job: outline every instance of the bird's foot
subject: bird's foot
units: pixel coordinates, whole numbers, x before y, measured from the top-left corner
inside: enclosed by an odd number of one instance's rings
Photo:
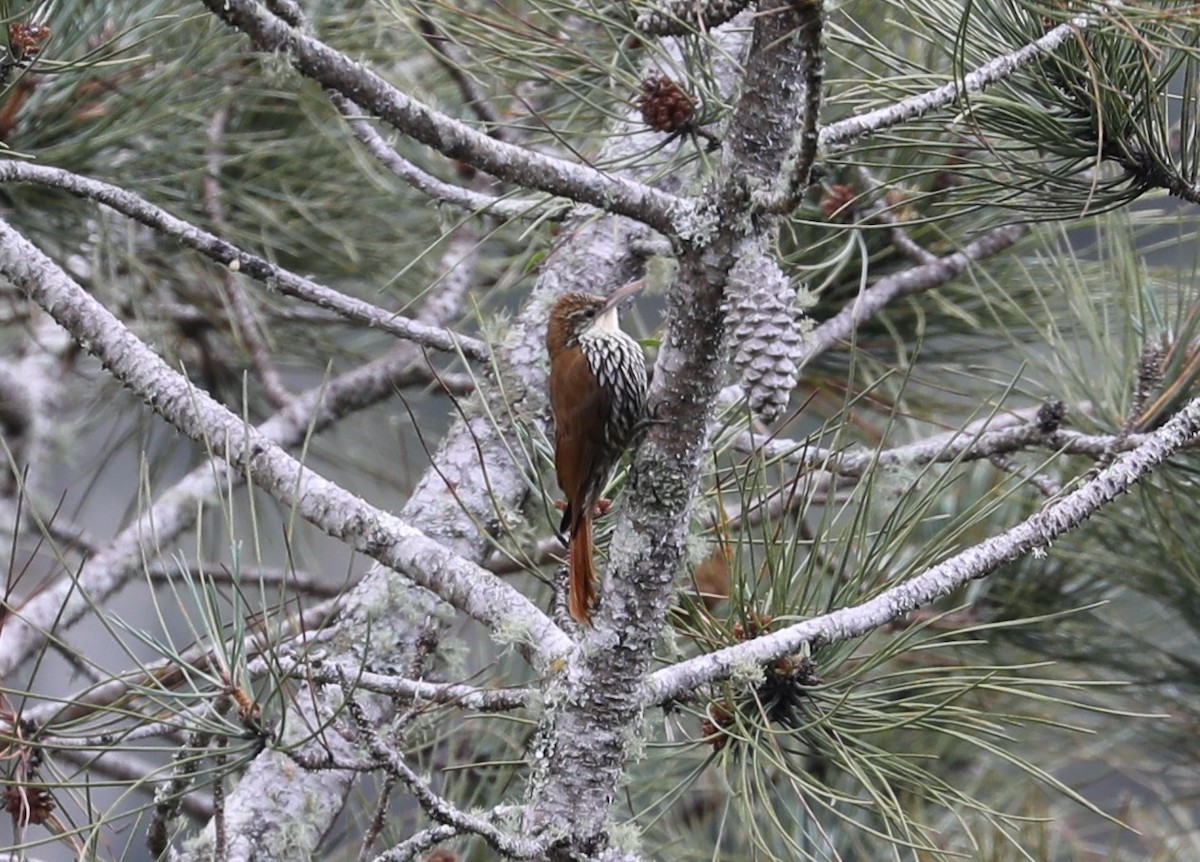
[[[612,507],[612,500],[607,498],[601,498],[594,503],[593,512],[593,517],[605,516]],[[553,502],[555,509],[559,511],[565,511],[568,506],[567,501],[557,500]]]
[[[659,416],[659,410],[662,405],[662,401],[657,401],[650,410],[637,421],[634,427],[634,437],[640,439],[652,426],[669,424],[671,420]]]

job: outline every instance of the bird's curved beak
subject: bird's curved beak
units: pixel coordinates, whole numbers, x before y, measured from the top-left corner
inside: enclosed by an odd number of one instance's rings
[[[607,300],[601,311],[602,314],[616,308],[623,300],[632,295],[642,288],[645,283],[644,277],[628,283],[617,289]]]

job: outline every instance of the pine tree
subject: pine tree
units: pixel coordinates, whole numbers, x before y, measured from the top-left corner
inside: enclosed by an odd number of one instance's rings
[[[1192,859],[1200,848],[1192,817],[1200,595],[1192,443],[1200,432],[1200,296],[1194,283],[1200,13],[1177,2],[720,1],[623,4],[248,0],[45,1],[2,4],[8,36],[0,87],[0,514],[8,560],[0,638],[0,768],[13,857],[167,859],[1043,860]],[[597,518],[601,596],[590,627],[566,616],[543,345],[548,306],[566,290],[603,294],[642,276],[648,285],[625,318],[655,367],[643,437],[611,482],[612,508]]]

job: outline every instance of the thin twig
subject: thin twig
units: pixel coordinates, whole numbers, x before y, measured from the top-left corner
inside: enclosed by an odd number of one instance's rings
[[[514,859],[530,859],[540,856],[544,851],[544,844],[507,834],[485,819],[462,811],[440,796],[410,768],[401,756],[383,741],[374,725],[369,721],[355,698],[350,682],[343,676],[341,683],[347,711],[355,723],[356,730],[366,744],[367,748],[388,772],[405,785],[428,816],[434,821],[483,838],[494,850]]]
[[[266,397],[278,409],[290,403],[293,395],[283,383],[272,361],[266,344],[260,335],[254,313],[244,291],[226,266],[220,270],[221,284],[235,321],[235,330],[246,346],[262,384]],[[226,226],[220,179],[222,173],[223,143],[229,115],[229,105],[227,101],[214,112],[208,128],[205,153],[206,169],[202,185],[204,211],[214,228],[224,234]]]
[[[499,113],[493,108],[486,94],[464,69],[465,61],[460,48],[448,36],[439,32],[435,23],[422,13],[418,18],[418,25],[421,35],[440,63],[457,85],[466,103],[487,128],[487,133],[493,138],[506,141],[510,140]]]
[[[545,217],[548,201],[528,198],[511,198],[489,195],[443,181],[424,171],[400,155],[378,132],[356,104],[339,93],[328,93],[330,100],[345,119],[352,133],[383,166],[413,188],[436,201],[459,207],[471,213],[491,215],[506,220]]]
[[[563,540],[555,535],[542,539],[530,550],[519,555],[499,550],[492,553],[483,564],[485,568],[497,574],[511,574],[526,571],[529,565],[542,566],[563,558],[564,549]]]
[[[998,227],[965,246],[961,251],[939,258],[935,262],[917,266],[883,278],[863,291],[838,314],[822,323],[806,337],[803,350],[797,365],[804,366],[839,342],[850,337],[857,328],[884,307],[899,298],[927,291],[945,284],[963,272],[970,264],[998,254],[1015,244],[1029,229],[1020,223]]]
[[[144,572],[151,582],[161,584],[204,579],[215,584],[268,586],[288,591],[289,595],[310,596],[316,598],[333,598],[343,594],[347,588],[357,582],[357,578],[342,579],[336,581],[288,568],[250,567],[240,567],[235,571],[225,564],[217,563],[197,563],[182,570],[178,564],[160,563],[148,563]]]
[[[367,862],[370,850],[382,832],[387,823],[391,800],[391,793],[398,780],[395,776],[389,773],[385,776],[383,784],[379,790],[374,813],[369,824],[362,837],[360,850],[358,856],[359,862]]]
[[[95,685],[108,678],[84,657],[84,652],[68,643],[65,638],[60,636],[47,641],[50,648],[57,652],[62,659],[67,662],[76,673],[90,681]]]
[[[866,166],[858,166],[857,172],[861,181],[868,191],[881,197],[867,212],[867,217],[891,226],[890,235],[894,246],[904,255],[920,264],[933,264],[938,260],[937,256],[920,245],[914,240],[889,206],[881,193],[883,186]]]
[[[527,707],[534,699],[535,693],[528,689],[485,689],[461,684],[437,683],[357,670],[353,677],[355,688],[421,702],[446,704],[479,711],[508,711]],[[298,662],[284,668],[284,673],[320,683],[340,682],[346,672],[338,666],[310,668]]]
[[[1044,496],[1048,498],[1055,498],[1062,490],[1061,484],[1049,476],[1039,472],[1028,470],[1011,457],[1003,454],[993,454],[988,457],[988,461],[1002,471],[1015,476],[1032,485]]]

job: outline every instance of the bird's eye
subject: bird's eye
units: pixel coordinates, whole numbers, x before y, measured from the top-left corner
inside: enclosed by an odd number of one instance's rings
[[[586,307],[581,312],[583,317],[589,319],[594,317],[596,313],[596,309],[593,307]]]

